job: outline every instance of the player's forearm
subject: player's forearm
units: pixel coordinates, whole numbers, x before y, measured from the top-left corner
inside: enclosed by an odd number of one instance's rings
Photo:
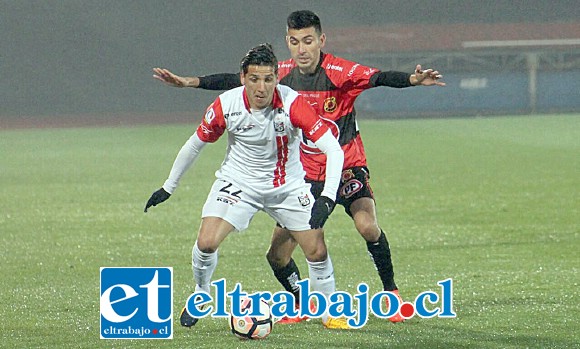
[[[203,89],[210,90],[228,90],[237,87],[241,86],[240,75],[233,73],[218,73],[220,74],[215,74],[198,77],[198,81],[197,86],[193,86]]]
[[[191,166],[195,161],[206,143],[201,140],[195,132],[182,147],[179,152],[174,162],[168,178],[163,185],[163,189],[172,194],[178,185],[180,180],[183,175]]]
[[[183,80],[184,80],[183,87],[187,87],[198,88],[200,84],[200,78],[198,77],[184,77]]]
[[[396,88],[403,88],[413,86],[413,75],[405,72],[393,71],[385,71],[376,73],[370,78],[370,82],[371,86],[375,87],[380,86],[384,86]]]
[[[321,194],[335,201],[336,201],[336,196],[340,182],[344,159],[344,153],[335,137],[332,135],[331,131],[327,131],[319,140],[315,142],[316,146],[325,154],[327,159],[326,161],[325,182],[323,190]]]

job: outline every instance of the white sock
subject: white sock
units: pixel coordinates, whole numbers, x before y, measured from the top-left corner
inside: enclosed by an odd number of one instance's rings
[[[210,284],[213,273],[217,265],[218,257],[217,250],[212,253],[205,253],[200,250],[197,245],[197,240],[192,250],[192,256],[193,276],[196,284],[195,289],[196,292],[201,291],[200,290],[210,294]]]
[[[329,255],[325,261],[317,262],[313,262],[307,261],[309,272],[309,276],[312,290],[322,293],[326,297],[328,302],[329,297],[336,289],[335,280],[332,262]],[[322,315],[322,321],[326,322],[328,318],[328,314],[327,312]]]

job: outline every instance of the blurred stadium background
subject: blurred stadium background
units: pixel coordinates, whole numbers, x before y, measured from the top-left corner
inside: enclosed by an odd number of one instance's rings
[[[386,70],[390,69],[411,71],[416,63],[441,70],[449,87],[443,89],[369,90],[357,100],[360,117],[416,117],[579,112],[580,108],[580,12],[577,1],[511,0],[481,1],[472,0],[430,1],[286,1],[282,2],[244,1],[115,1],[61,0],[57,1],[1,0],[0,5],[0,59],[2,70],[0,82],[0,128],[36,125],[91,125],[157,121],[180,122],[194,119],[216,96],[215,92],[170,89],[152,79],[152,67],[161,66],[183,75],[199,75],[217,72],[236,72],[239,60],[248,49],[260,42],[272,42],[280,59],[289,58],[284,41],[286,16],[293,10],[309,8],[319,14],[328,37],[326,51]]]
[[[575,1],[521,0],[477,1],[321,1],[97,0],[0,0],[0,264],[3,272],[0,288],[0,348],[151,348],[150,341],[111,342],[99,340],[98,268],[105,266],[142,266],[161,265],[174,266],[174,316],[191,291],[191,244],[199,213],[226,145],[208,147],[170,202],[145,215],[142,209],[151,192],[161,184],[177,152],[218,92],[169,88],[151,78],[153,66],[166,67],[181,75],[236,71],[242,54],[259,42],[272,42],[280,59],[289,58],[284,41],[286,16],[293,10],[308,8],[320,14],[328,38],[326,50],[379,68],[411,71],[416,63],[441,70],[448,84],[446,88],[376,89],[363,92],[357,103],[381,224],[392,242],[398,280],[405,298],[436,287],[436,281],[453,277],[457,320],[410,320],[408,326],[385,326],[383,320],[372,317],[363,331],[321,332],[316,320],[298,327],[278,327],[260,348],[578,348],[580,329],[578,280],[580,157],[580,6]],[[272,229],[272,220],[264,214],[257,216],[248,232],[226,239],[215,276],[244,283],[244,289],[278,291],[278,282],[264,271],[268,240],[262,237]],[[365,248],[346,213],[335,212],[327,227],[339,289],[353,293],[362,279],[375,291],[380,287]],[[225,319],[201,322],[193,332],[176,324],[174,341],[156,341],[157,348],[235,348],[244,346],[229,333]],[[13,129],[35,127],[135,125],[145,123],[153,126],[44,129]],[[481,115],[518,115],[523,117],[470,117]],[[304,258],[294,255],[305,274]],[[386,122],[364,118],[402,118]]]

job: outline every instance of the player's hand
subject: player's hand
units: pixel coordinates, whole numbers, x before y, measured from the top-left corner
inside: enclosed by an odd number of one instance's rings
[[[183,77],[174,74],[168,70],[163,68],[152,68],[155,73],[153,76],[154,78],[172,86],[179,87],[188,87],[188,80]]]
[[[412,76],[412,84],[416,86],[420,85],[425,86],[430,86],[434,85],[439,86],[445,86],[446,84],[440,81],[442,75],[437,71],[432,70],[434,69],[429,69],[423,70],[421,65],[417,65],[414,73]]]
[[[160,189],[154,192],[149,199],[145,207],[144,212],[147,212],[148,208],[152,207],[150,206],[155,206],[167,200],[171,195],[171,194],[167,192],[162,188],[160,188]]]
[[[325,196],[320,196],[315,202],[312,209],[311,214],[311,218],[309,222],[312,229],[317,229],[322,228],[328,218],[332,212],[335,206],[335,202],[331,199]]]

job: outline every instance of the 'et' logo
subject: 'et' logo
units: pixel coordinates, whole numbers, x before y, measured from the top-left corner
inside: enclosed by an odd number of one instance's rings
[[[173,270],[169,267],[156,267],[152,268],[134,267],[121,268],[115,267],[106,268],[102,267],[100,271],[100,339],[171,339],[173,335],[173,309],[172,288]]]

